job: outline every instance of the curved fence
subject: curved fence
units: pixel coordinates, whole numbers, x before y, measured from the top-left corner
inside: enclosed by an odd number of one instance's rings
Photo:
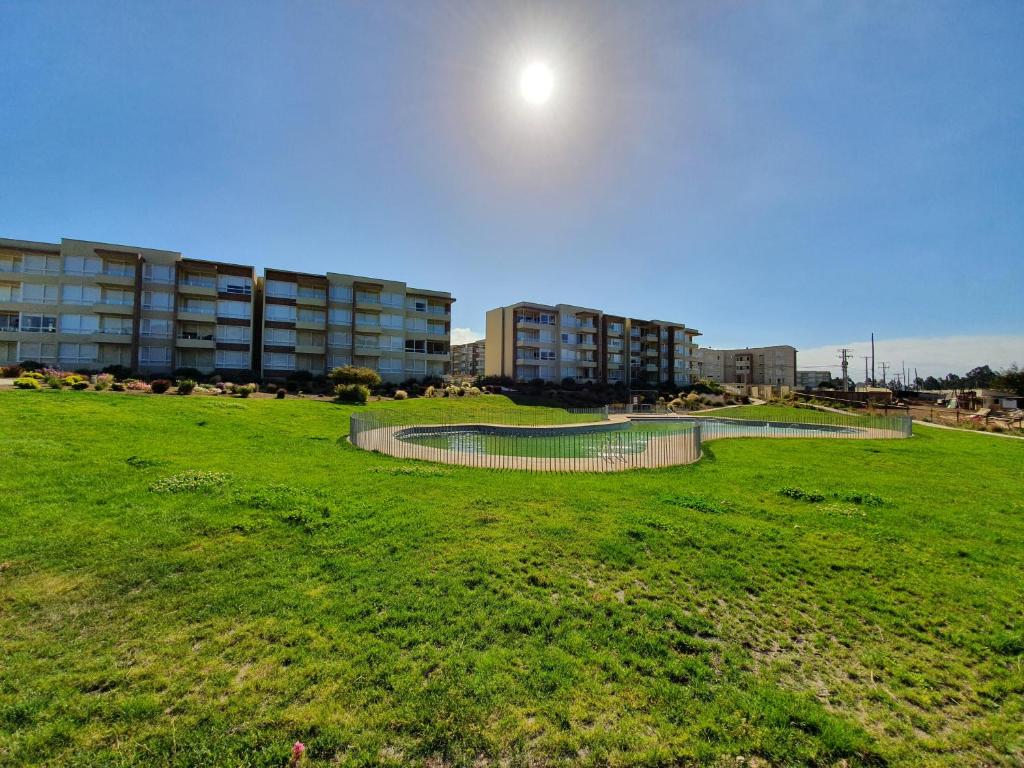
[[[546,472],[605,472],[693,463],[700,458],[700,424],[682,424],[672,430],[638,428],[622,417],[608,417],[605,408],[593,409],[546,409],[535,413],[504,410],[453,413],[449,410],[407,412],[378,410],[354,413],[350,417],[350,441],[357,447],[398,457],[485,468]]]
[[[495,469],[568,472],[604,472],[695,463],[702,456],[702,441],[739,437],[875,439],[909,438],[913,421],[904,415],[866,415],[804,409],[779,409],[768,406],[749,406],[686,416],[636,415],[610,415],[606,408],[574,409],[542,408],[515,409],[480,406],[454,409],[449,406],[367,410],[350,415],[350,443],[360,448],[402,458]]]

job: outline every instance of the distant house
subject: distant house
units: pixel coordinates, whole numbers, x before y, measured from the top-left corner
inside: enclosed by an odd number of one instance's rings
[[[950,391],[948,394],[951,400],[955,398],[957,407],[973,410],[984,408],[995,410],[1004,410],[1011,411],[1020,407],[1024,399],[1012,392],[988,389],[978,388],[954,392]]]

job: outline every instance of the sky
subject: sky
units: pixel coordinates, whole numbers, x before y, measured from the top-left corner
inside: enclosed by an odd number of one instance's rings
[[[0,237],[54,242],[64,237],[164,248],[194,257],[306,271],[363,274],[453,292],[455,339],[482,336],[485,310],[523,300],[584,305],[619,314],[683,322],[702,331],[699,343],[720,348],[789,343],[801,350],[799,367],[838,365],[837,348],[875,337],[903,345],[886,352],[929,374],[1024,360],[1024,3],[919,2],[477,2],[59,2],[2,0],[0,18]],[[536,61],[552,73],[552,97],[539,107],[521,98],[518,75]]]

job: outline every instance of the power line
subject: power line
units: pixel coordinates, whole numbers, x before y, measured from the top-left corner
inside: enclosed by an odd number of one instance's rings
[[[843,391],[848,391],[849,387],[848,386],[848,366],[849,362],[848,355],[852,350],[845,348],[839,349],[841,363],[843,382]]]

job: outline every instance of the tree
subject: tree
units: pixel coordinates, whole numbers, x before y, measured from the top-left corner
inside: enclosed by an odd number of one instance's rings
[[[963,378],[967,386],[973,388],[991,388],[996,375],[988,365],[985,365],[976,367],[965,374]]]
[[[1020,368],[1017,364],[1013,364],[1006,369],[1000,372],[992,382],[994,388],[1011,391],[1020,396],[1024,397],[1024,369]]]
[[[331,370],[329,377],[336,385],[352,384],[361,385],[368,387],[376,387],[380,385],[382,381],[378,373],[372,369],[363,367],[347,366],[341,366]]]

